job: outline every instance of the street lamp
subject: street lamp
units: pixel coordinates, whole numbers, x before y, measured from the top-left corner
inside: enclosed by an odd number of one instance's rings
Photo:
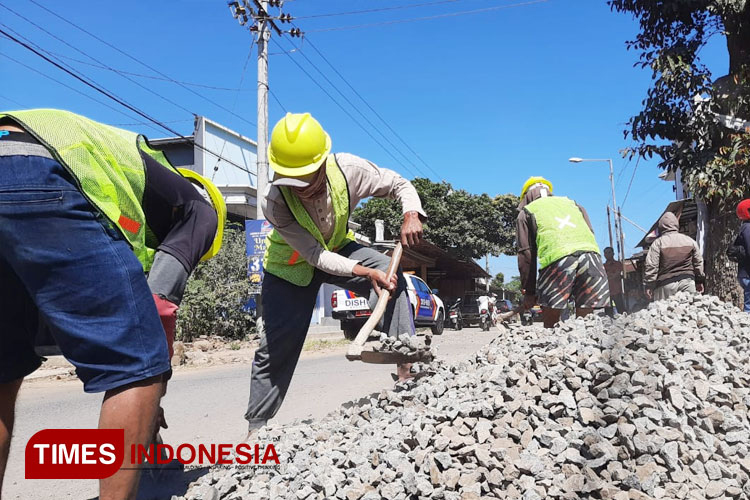
[[[624,266],[624,259],[625,255],[624,244],[624,239],[622,225],[621,213],[616,201],[613,164],[612,159],[587,159],[576,157],[569,158],[569,162],[573,163],[590,162],[608,162],[610,172],[609,177],[611,185],[613,206],[615,213],[615,232],[617,235],[618,254],[622,265]],[[625,294],[624,277],[621,273],[621,283],[623,292],[623,296]]]

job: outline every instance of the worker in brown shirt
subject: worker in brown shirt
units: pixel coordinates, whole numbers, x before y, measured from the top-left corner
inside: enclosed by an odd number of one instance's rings
[[[380,328],[392,337],[415,334],[413,316],[404,278],[400,270],[390,281],[385,275],[391,259],[377,251],[356,243],[348,226],[349,215],[360,201],[371,196],[398,199],[402,205],[404,217],[400,235],[402,244],[407,247],[417,244],[422,236],[422,219],[425,215],[417,192],[409,182],[394,171],[382,168],[352,154],[331,153],[331,139],[313,117],[306,114],[287,114],[273,129],[269,149],[269,162],[275,173],[275,178],[262,200],[264,214],[275,229],[269,235],[264,264],[265,275],[261,295],[265,333],[255,354],[252,371],[250,397],[246,414],[250,433],[264,425],[280,408],[293,375],[310,323],[319,288],[324,283],[334,284],[369,298],[371,306],[377,301],[377,293],[382,287],[392,294]],[[398,365],[398,378],[403,380],[409,377],[409,365]]]

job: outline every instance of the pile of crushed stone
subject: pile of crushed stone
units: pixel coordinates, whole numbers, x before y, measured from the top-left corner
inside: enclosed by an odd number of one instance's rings
[[[433,362],[430,375],[351,403],[317,421],[266,427],[257,437],[257,442],[275,442],[281,464],[279,472],[264,470],[218,470],[201,477],[185,494],[186,499],[330,499],[362,500],[520,498],[525,500],[597,498],[617,500],[659,498],[679,499],[750,498],[750,422],[750,316],[712,296],[679,295],[668,301],[652,303],[647,310],[613,319],[595,316],[566,321],[553,330],[512,325],[469,361],[455,364]]]

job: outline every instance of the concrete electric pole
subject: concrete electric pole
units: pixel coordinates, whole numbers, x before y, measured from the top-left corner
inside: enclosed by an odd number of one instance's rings
[[[267,153],[268,131],[268,42],[270,35],[266,18],[268,0],[255,1],[260,15],[256,18],[258,22],[258,73],[257,96],[257,174],[256,197],[256,216],[258,220],[264,219],[261,200],[265,193],[268,181],[268,157]]]
[[[288,14],[280,14],[275,18],[268,13],[268,7],[281,8],[283,0],[230,0],[228,4],[233,16],[241,26],[245,26],[251,18],[253,22],[249,27],[249,32],[257,34],[258,55],[257,117],[256,206],[256,219],[264,219],[261,201],[267,188],[269,177],[269,167],[267,151],[268,147],[268,94],[269,90],[268,77],[268,45],[272,28],[280,37],[283,33],[287,33],[294,37],[300,37],[304,34],[297,27],[287,31],[280,30],[273,20],[278,18],[282,23],[291,22],[294,18]]]

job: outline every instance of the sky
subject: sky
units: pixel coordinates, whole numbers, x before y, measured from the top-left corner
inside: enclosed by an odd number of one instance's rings
[[[272,126],[287,111],[312,113],[331,134],[334,152],[351,152],[410,178],[420,175],[475,193],[517,193],[528,176],[543,175],[553,183],[555,194],[573,198],[588,210],[600,247],[609,245],[606,210],[611,197],[608,162],[569,163],[567,158],[613,159],[617,200],[624,216],[647,230],[675,197],[671,183],[659,180],[657,161],[626,161],[620,152],[632,144],[623,134],[629,118],[638,112],[651,81],[650,71],[634,67],[639,54],[627,50],[625,42],[637,35],[638,25],[630,16],[611,12],[604,0],[287,0],[281,10],[296,17],[294,24],[306,33],[304,38],[272,35],[269,66],[269,119]],[[233,18],[224,0],[132,0],[119,5],[98,1],[0,0],[0,28],[49,52],[86,77],[181,134],[192,134],[192,114],[202,115],[255,139],[257,61],[251,33]],[[17,44],[0,36],[0,109],[47,107],[66,109],[155,138],[172,135],[86,86]],[[727,51],[717,39],[700,53],[716,77],[726,73]],[[490,259],[490,272],[517,275],[514,256]],[[632,254],[643,232],[624,222],[626,255]],[[348,15],[321,15],[379,9],[384,10]],[[69,23],[77,25],[100,39],[93,38]]]

